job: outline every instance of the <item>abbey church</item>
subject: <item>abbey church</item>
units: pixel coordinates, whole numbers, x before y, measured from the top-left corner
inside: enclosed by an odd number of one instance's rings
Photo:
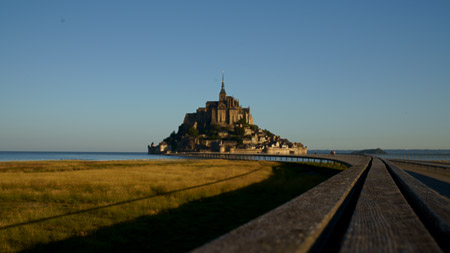
[[[222,73],[222,86],[221,90],[219,94],[219,101],[210,101],[206,102],[206,107],[202,108],[198,108],[196,113],[187,113],[184,120],[184,124],[191,125],[196,122],[201,125],[209,125],[214,124],[222,126],[231,126],[238,122],[243,122],[247,124],[253,125],[253,119],[250,113],[250,107],[246,108],[242,108],[239,104],[238,100],[231,96],[227,96],[225,89],[224,79],[224,75]]]
[[[153,143],[148,146],[148,154],[160,154],[178,152],[208,152],[249,153],[256,154],[260,153],[277,154],[307,154],[307,147],[300,143],[293,143],[276,135],[265,129],[263,130],[256,126],[250,112],[250,107],[246,108],[241,107],[238,100],[231,96],[226,96],[224,76],[222,73],[222,85],[219,95],[218,101],[210,101],[206,102],[206,106],[198,108],[195,113],[187,113],[182,124],[178,128],[178,132],[173,131],[170,135],[157,145]]]

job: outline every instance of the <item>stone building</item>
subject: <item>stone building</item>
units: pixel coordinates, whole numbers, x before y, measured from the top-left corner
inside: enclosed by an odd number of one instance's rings
[[[198,108],[195,113],[187,113],[182,124],[179,126],[177,134],[175,131],[156,146],[153,144],[148,146],[148,154],[161,154],[175,152],[220,152],[258,154],[258,153],[279,154],[307,154],[307,147],[300,143],[293,143],[274,134],[267,130],[260,129],[254,122],[250,112],[250,107],[246,108],[241,107],[238,100],[231,96],[227,96],[224,85],[224,76],[222,73],[222,85],[219,95],[218,101],[210,101],[206,102],[206,106]]]
[[[187,126],[192,126],[196,124],[200,127],[204,127],[210,125],[232,126],[236,123],[244,119],[245,123],[252,125],[253,123],[253,119],[250,113],[250,107],[246,108],[242,108],[239,104],[238,100],[231,96],[227,96],[224,86],[224,75],[222,75],[222,87],[220,92],[218,101],[210,101],[206,102],[206,106],[198,108],[195,113],[187,113],[183,123]]]

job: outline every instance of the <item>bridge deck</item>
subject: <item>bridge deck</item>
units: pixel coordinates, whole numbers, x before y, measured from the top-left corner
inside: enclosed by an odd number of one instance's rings
[[[393,178],[396,182],[403,194],[415,211],[418,216],[440,245],[443,250],[449,253],[450,249],[450,243],[448,239],[450,238],[450,200],[414,178],[399,167],[388,161],[386,162]]]
[[[353,165],[351,167],[285,204],[254,220],[193,251],[194,252],[312,252],[327,251],[358,252],[362,251],[409,252],[449,252],[450,225],[450,200],[415,179],[398,167],[388,161],[383,162],[376,157],[372,162],[370,157],[356,156],[307,156],[323,159],[331,159]],[[225,157],[229,159],[250,159],[240,155]]]
[[[404,170],[409,171],[427,176],[446,183],[450,184],[450,168],[446,168],[447,166],[442,164],[438,164],[422,163],[414,161],[406,161],[392,160],[393,164],[394,164],[399,167],[400,167]]]
[[[437,244],[408,203],[394,182],[382,161],[378,159],[374,159],[361,193],[341,250],[343,252],[366,252],[375,250],[385,252],[424,252],[428,251],[437,252],[441,251]]]

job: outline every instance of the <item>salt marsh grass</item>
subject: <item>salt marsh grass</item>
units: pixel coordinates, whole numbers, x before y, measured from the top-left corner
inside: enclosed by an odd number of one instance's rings
[[[0,252],[14,252],[72,238],[88,238],[99,230],[119,224],[132,222],[143,217],[156,217],[160,214],[184,206],[188,203],[211,198],[228,193],[237,191],[268,180],[278,171],[283,170],[282,163],[259,161],[193,160],[176,160],[172,161],[53,161],[31,162],[0,162]],[[309,182],[308,189],[327,178],[322,176]],[[281,181],[275,183],[286,187],[291,184]]]

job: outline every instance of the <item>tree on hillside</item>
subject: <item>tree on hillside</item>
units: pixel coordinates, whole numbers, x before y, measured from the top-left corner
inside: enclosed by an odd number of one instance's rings
[[[189,135],[193,137],[197,137],[199,134],[198,129],[192,126],[188,129],[188,135]]]

